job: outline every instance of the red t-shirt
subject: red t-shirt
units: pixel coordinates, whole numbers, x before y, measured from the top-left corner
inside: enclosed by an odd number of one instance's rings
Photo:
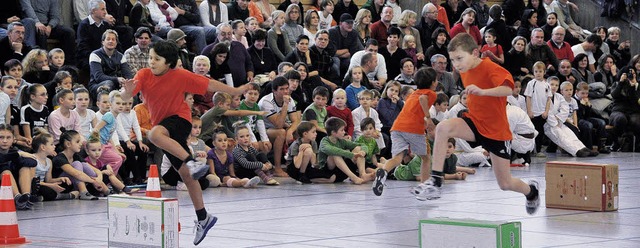
[[[483,45],[481,49],[481,53],[485,51],[491,51],[495,55],[499,57],[499,56],[503,54],[503,50],[501,46],[498,44],[494,45],[496,46],[490,47],[489,45],[485,44],[486,45]]]
[[[191,121],[191,111],[184,100],[186,93],[190,93],[203,95],[207,90],[210,79],[183,69],[171,69],[162,76],[155,76],[149,68],[145,68],[138,71],[134,79],[138,81],[134,90],[133,95],[142,92],[150,113],[152,125],[156,125],[169,116],[176,115],[186,120]]]
[[[485,137],[495,140],[502,141],[511,140],[512,138],[506,113],[506,97],[479,96],[470,94],[467,97],[467,104],[469,111],[465,116],[471,119],[480,133]],[[512,76],[507,70],[491,61],[489,58],[484,58],[480,64],[464,73],[461,73],[461,78],[464,86],[466,87],[473,84],[482,89],[488,89],[497,87],[505,84],[513,90],[514,84]]]
[[[428,103],[427,110],[436,102],[437,93],[430,89],[420,89],[413,92],[407,99],[401,111],[392,126],[391,131],[398,131],[417,134],[425,134],[424,119],[425,115],[419,101],[420,96],[425,95],[428,97]]]

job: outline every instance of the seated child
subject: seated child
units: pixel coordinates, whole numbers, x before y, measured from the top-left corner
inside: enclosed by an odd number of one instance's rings
[[[394,121],[398,116],[404,105],[404,101],[401,100],[399,96],[399,92],[402,86],[399,82],[395,81],[389,81],[386,85],[380,100],[377,105],[376,109],[379,114],[380,120],[382,124],[382,132],[388,134],[389,136],[391,127]]]
[[[327,107],[327,118],[332,117],[336,117],[341,119],[346,122],[346,126],[345,130],[346,132],[345,139],[350,140],[353,135],[354,128],[352,112],[347,106],[347,99],[346,90],[338,88],[333,93],[332,105]]]
[[[258,150],[251,146],[250,135],[249,129],[244,125],[235,128],[235,135],[237,144],[233,150],[234,164],[235,176],[242,178],[250,178],[258,175],[266,185],[279,185],[279,182],[266,173],[274,167],[268,160],[267,157],[264,153],[260,153]]]
[[[235,177],[234,168],[234,159],[232,153],[228,151],[227,145],[228,145],[226,134],[222,131],[216,131],[213,136],[214,137],[213,142],[214,149],[209,150],[207,154],[207,163],[209,167],[209,175],[206,176],[209,181],[218,181],[220,185],[228,187],[238,187],[251,188],[256,186],[260,182],[260,178],[257,176],[252,177],[251,179],[245,178],[240,179]]]
[[[105,164],[99,160],[102,154],[102,145],[99,138],[98,133],[93,133],[88,139],[85,148],[86,152],[88,156],[85,158],[85,162],[97,169],[96,173],[102,174],[103,182],[106,184],[111,184],[114,192],[118,193],[123,192],[129,194],[133,193],[138,191],[138,189],[133,189],[126,186],[117,178],[117,172],[115,172],[110,164]],[[105,196],[110,194],[110,189],[106,187],[98,190]]]
[[[549,115],[544,125],[544,132],[550,140],[565,151],[573,156],[580,157],[595,156],[599,155],[597,151],[592,151],[586,147],[564,123],[569,114],[568,105],[563,96],[559,93],[553,93],[552,104],[550,107]],[[559,85],[557,78],[550,77],[550,83],[551,92],[557,92]]]
[[[261,115],[249,115],[243,117],[243,120],[247,125],[250,129],[251,133],[252,146],[257,149],[261,152],[266,154],[270,152],[272,148],[272,145],[267,134],[266,129],[264,122],[264,117]],[[251,88],[244,93],[244,100],[241,101],[239,108],[241,110],[260,111],[260,108],[257,103],[259,99],[260,93],[260,86],[255,83],[249,83],[250,87]]]
[[[368,90],[360,93],[359,96],[360,106],[352,112],[354,124],[354,138],[358,139],[358,136],[362,135],[362,131],[360,128],[360,123],[364,118],[368,117],[372,118],[375,122],[376,132],[372,135],[375,137],[379,147],[379,149],[383,149],[386,147],[384,142],[383,137],[380,132],[382,127],[378,114],[376,110],[372,108],[373,91]]]
[[[444,179],[449,180],[465,180],[468,174],[475,174],[476,170],[471,168],[465,167],[457,166],[457,158],[455,154],[453,154],[456,145],[456,141],[453,137],[448,139],[448,144],[446,152],[444,170]]]
[[[352,110],[356,109],[359,105],[358,96],[361,92],[367,90],[366,86],[362,85],[362,81],[365,76],[362,67],[356,66],[350,70],[350,77],[345,78],[345,82],[348,82],[349,84],[345,89],[347,102],[347,106]]]
[[[434,105],[433,104],[429,110],[430,117],[434,119],[435,119],[439,122],[445,120],[445,116],[447,115],[449,104],[449,97],[444,93],[438,93]]]
[[[365,166],[365,159],[366,153],[357,143],[344,139],[346,123],[337,117],[331,117],[325,122],[325,126],[328,136],[321,140],[318,156],[318,165],[329,173],[335,174],[335,182],[341,182],[348,178],[355,184],[361,184],[367,181],[373,180],[373,173],[366,173]],[[358,171],[359,176],[353,172]]]
[[[527,110],[526,100],[524,96],[520,93],[522,89],[521,81],[518,79],[514,79],[514,88],[512,92],[512,95],[508,96],[507,97],[507,101],[509,104],[520,108],[526,112]]]
[[[200,161],[205,167],[196,169],[203,169],[201,170],[196,170],[197,177],[202,177],[201,173],[205,175],[204,177],[209,181],[209,187],[217,187],[221,184],[220,178],[210,173],[210,166],[206,163],[207,159],[207,153],[212,149],[208,146],[207,146],[203,140],[198,138],[201,132],[202,126],[202,121],[199,117],[195,116],[192,119],[192,129],[190,134],[187,140],[191,153],[196,161]],[[176,189],[186,189],[186,185],[182,182],[178,182]]]
[[[323,140],[321,139],[327,136],[324,126],[324,122],[327,116],[326,104],[327,104],[329,96],[329,92],[327,88],[323,86],[317,86],[313,91],[313,103],[306,108],[303,113],[302,120],[307,121],[315,125],[315,128],[317,133],[316,142]]]
[[[42,201],[42,197],[38,197],[31,195],[32,180],[34,176],[34,172],[33,168],[37,165],[33,155],[19,150],[13,147],[13,131],[10,125],[2,123],[0,126],[0,137],[2,141],[0,144],[0,174],[9,174],[12,182],[12,194],[14,198],[16,209],[21,210],[27,210],[32,208],[34,202]]]
[[[511,160],[512,164],[522,164],[525,166],[529,166],[531,162],[531,153],[535,148],[535,138],[538,134],[531,120],[528,116],[525,109],[509,104],[506,106],[507,110],[507,117],[512,135],[511,148]]]
[[[316,128],[314,123],[303,121],[298,126],[296,130],[298,137],[289,147],[286,155],[285,155],[287,162],[287,173],[291,178],[295,179],[303,184],[308,184],[313,182],[320,183],[332,183],[335,179],[335,175],[326,178],[322,171],[314,167],[317,163],[318,144],[316,141]]]
[[[402,87],[399,93],[400,100],[401,99],[405,103],[409,95],[411,95],[415,90],[415,88],[411,86],[407,85],[406,85]]]
[[[589,99],[589,86],[586,82],[581,82],[576,85],[576,92],[574,98],[576,100],[578,107],[577,111],[578,127],[580,128],[580,132],[585,134],[584,138],[581,134],[581,139],[585,144],[589,148],[593,146],[598,146],[598,152],[604,154],[608,154],[612,151],[605,145],[605,142],[607,135],[605,130],[606,122],[595,112]],[[588,138],[587,133],[589,133],[590,139],[590,143]],[[590,135],[592,131],[593,135]]]
[[[375,122],[371,117],[367,117],[362,120],[360,124],[360,128],[362,131],[362,135],[357,138],[354,142],[358,144],[366,153],[365,162],[365,166],[368,168],[374,169],[382,167],[385,162],[383,157],[381,163],[378,163],[377,155],[379,155],[380,151],[377,144],[376,140],[374,136],[376,132],[375,126]],[[374,171],[370,169],[369,173]]]
[[[223,92],[217,92],[213,97],[214,107],[208,111],[201,117],[203,126],[205,128],[200,136],[201,139],[204,140],[207,145],[212,146],[212,138],[213,131],[217,128],[222,128],[225,133],[226,133],[231,145],[235,144],[234,137],[235,137],[234,128],[235,123],[239,121],[239,117],[254,115],[262,116],[266,113],[264,111],[236,110],[231,108],[232,97],[230,94]],[[229,148],[233,150],[233,146]]]
[[[459,100],[456,104],[451,107],[445,115],[445,119],[449,119],[458,117],[459,112],[467,109],[467,95],[466,91],[462,91],[459,96]]]
[[[37,164],[35,171],[35,178],[39,183],[39,189],[37,195],[42,196],[44,201],[48,201],[70,199],[77,199],[79,192],[73,190],[73,185],[68,177],[62,177],[52,178],[52,162],[47,156],[56,156],[55,147],[52,135],[47,133],[42,133],[35,136],[32,142],[32,148],[35,153]]]

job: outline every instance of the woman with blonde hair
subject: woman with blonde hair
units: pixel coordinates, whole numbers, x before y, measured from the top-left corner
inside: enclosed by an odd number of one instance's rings
[[[411,35],[414,37],[421,37],[419,31],[415,27],[417,20],[417,13],[411,10],[404,10],[401,14],[398,21],[398,27],[402,31],[399,40],[403,40],[405,35]],[[423,48],[421,43],[421,39],[417,38],[419,39],[414,39],[416,44],[416,56],[417,60],[425,60]]]
[[[354,28],[357,32],[361,42],[363,45],[367,42],[365,41],[370,38],[370,30],[371,20],[372,16],[370,11],[367,9],[360,9],[357,13],[357,14],[354,21]]]
[[[287,31],[282,28],[285,23],[285,12],[279,10],[275,10],[271,15],[273,21],[273,25],[271,29],[267,33],[267,43],[269,47],[277,58],[277,63],[284,61],[285,56],[293,50],[291,48]]]
[[[48,55],[46,51],[41,49],[33,49],[25,56],[22,62],[22,65],[24,69],[23,73],[23,79],[30,83],[44,84],[52,80],[55,74],[55,73],[50,70],[48,59]]]

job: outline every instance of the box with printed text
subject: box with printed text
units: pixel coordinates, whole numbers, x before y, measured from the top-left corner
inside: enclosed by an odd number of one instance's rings
[[[618,209],[618,166],[610,164],[601,164],[570,162],[561,162],[554,161],[546,163],[546,188],[545,199],[547,208],[557,208],[581,210],[596,211],[614,211]]]
[[[178,225],[179,217],[179,207],[177,199],[163,198],[155,198],[140,196],[114,195],[108,197],[108,220],[109,224],[108,237],[108,243],[109,247],[179,247]]]

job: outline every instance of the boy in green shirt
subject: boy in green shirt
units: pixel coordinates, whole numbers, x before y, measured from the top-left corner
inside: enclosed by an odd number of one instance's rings
[[[326,105],[328,101],[329,96],[329,92],[327,88],[323,86],[317,86],[313,91],[313,103],[306,108],[303,113],[303,120],[308,121],[314,124],[316,128],[317,134],[316,141],[318,142],[327,136],[327,132],[325,128],[324,122],[327,116],[327,112]]]
[[[383,166],[383,164],[379,164],[378,161],[377,156],[380,152],[376,139],[373,137],[376,131],[375,126],[375,122],[371,117],[366,117],[361,121],[360,126],[362,133],[355,141],[355,143],[359,144],[362,149],[366,152],[365,164],[367,168],[375,169]],[[374,172],[372,169],[370,172]]]
[[[330,117],[325,123],[325,127],[329,135],[321,140],[318,156],[318,164],[325,170],[336,175],[335,182],[340,182],[348,178],[355,184],[361,184],[367,181],[373,180],[375,174],[371,173],[367,174],[365,170],[365,159],[366,153],[357,143],[344,139],[346,123],[343,120],[336,117]],[[358,176],[352,171],[357,171],[360,176]]]
[[[267,154],[271,151],[272,145],[267,134],[263,116],[261,115],[250,115],[243,117],[243,121],[247,124],[250,130],[251,135],[252,146],[261,152]],[[261,111],[261,110],[257,103],[259,99],[261,87],[257,84],[252,82],[247,84],[251,87],[244,94],[244,100],[241,101],[239,108],[239,110]]]

